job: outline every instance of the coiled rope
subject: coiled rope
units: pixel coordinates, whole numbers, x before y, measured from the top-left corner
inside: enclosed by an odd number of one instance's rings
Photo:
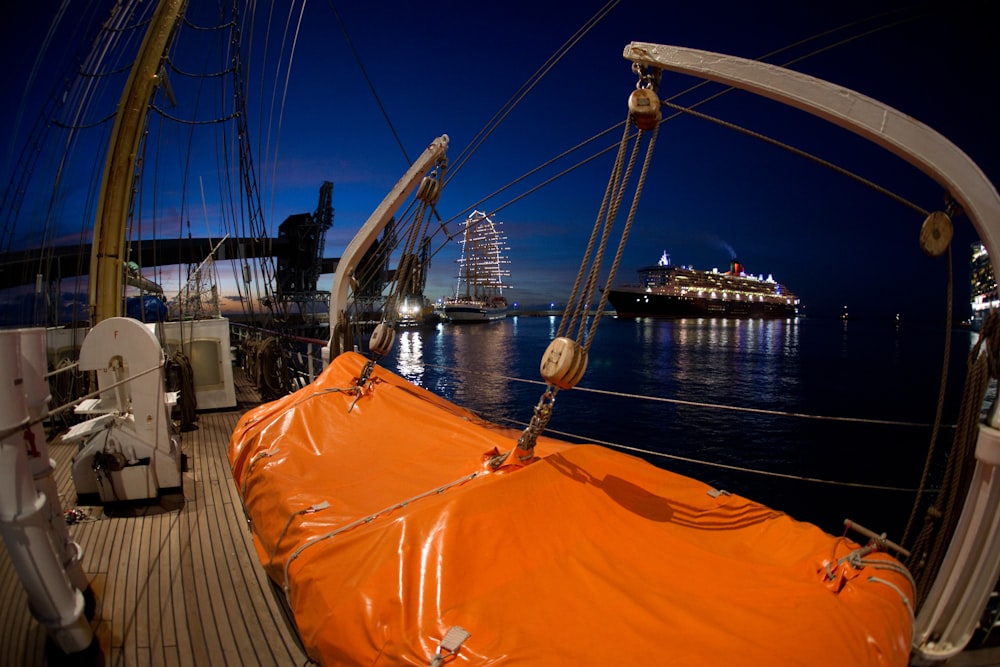
[[[167,359],[166,366],[167,385],[168,389],[178,391],[179,395],[177,404],[181,431],[189,431],[194,429],[197,418],[197,400],[193,376],[193,368],[188,356],[178,349]]]
[[[270,336],[262,339],[246,339],[243,344],[243,351],[244,369],[247,375],[254,383],[264,401],[274,400],[283,396],[291,391],[291,379],[289,375],[289,365],[283,348],[277,336]]]

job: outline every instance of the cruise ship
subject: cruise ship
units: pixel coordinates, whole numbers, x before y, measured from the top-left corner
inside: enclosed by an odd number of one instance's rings
[[[672,264],[668,253],[664,251],[657,264],[639,269],[640,284],[619,286],[609,291],[609,300],[619,317],[701,317],[784,318],[798,316],[799,298],[771,276],[749,275],[735,258],[731,261],[729,271],[702,271]]]

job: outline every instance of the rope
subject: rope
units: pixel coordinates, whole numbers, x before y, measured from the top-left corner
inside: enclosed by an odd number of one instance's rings
[[[475,153],[481,145],[497,128],[522,100],[573,47],[609,13],[621,0],[610,0],[586,21],[584,25],[561,46],[501,107],[487,123],[477,134],[470,143],[455,159],[455,165],[448,179],[453,178],[464,165]]]
[[[894,583],[878,577],[869,576],[867,581],[874,583],[880,583],[888,586],[897,592],[909,612],[912,621],[915,617],[914,608],[911,604],[909,599],[901,589]]]
[[[864,567],[871,567],[874,569],[880,569],[894,572],[908,579],[915,592],[916,590],[916,585],[908,569],[894,560],[873,559],[869,558],[862,558],[859,563]]]
[[[179,75],[190,78],[216,78],[226,76],[231,74],[235,71],[234,67],[210,73],[194,73],[179,69],[172,63],[174,62],[168,60],[167,63],[171,71]]]
[[[54,126],[66,129],[75,130],[90,129],[101,125],[115,118],[117,111],[115,111],[100,119],[90,123],[80,124],[67,124],[55,119],[51,121]]]
[[[130,71],[133,66],[133,62],[129,62],[118,69],[106,72],[98,72],[82,71],[78,72],[78,76],[85,79],[90,78],[101,78],[124,73]]]
[[[167,380],[169,389],[179,391],[178,407],[180,418],[180,427],[182,431],[194,430],[197,419],[197,400],[193,377],[193,368],[187,355],[178,350],[173,353],[167,363]]]
[[[651,131],[643,130],[639,132],[626,161],[629,138],[630,123],[626,122],[625,128],[609,181],[559,327],[554,344],[566,333],[576,328],[575,348],[564,349],[559,354],[577,354],[579,359],[585,360],[607,301],[607,290],[602,291],[600,303],[588,331],[587,320],[590,305],[593,300],[608,243],[645,136],[650,137],[632,200],[607,278],[607,285],[612,284],[631,229],[648,172],[658,131],[658,124],[653,124]],[[556,397],[560,388],[573,386],[579,378],[571,379],[546,377],[547,387],[534,408],[532,419],[519,438],[515,449],[518,462],[524,464],[533,459],[536,440],[544,431],[552,416]],[[490,467],[497,468],[511,456],[509,451],[491,458]],[[659,81],[643,75],[639,86],[654,86]]]
[[[611,194],[624,164],[624,158],[629,138],[629,124],[626,120],[624,127],[624,131],[613,167],[611,176],[599,209],[598,215],[586,248],[584,252],[584,257],[572,288],[556,335],[560,336],[574,327],[573,317],[575,304],[584,278],[587,259],[593,255],[601,218],[605,216],[605,212],[612,206]]]
[[[345,532],[374,521],[378,518],[422,499],[440,494],[454,487],[462,485],[477,478],[481,473],[475,472],[469,474],[386,507],[373,513],[343,525],[327,533],[313,537],[299,545],[289,556],[284,565],[284,580],[283,589],[286,595],[290,599],[291,589],[290,568],[293,562],[306,550],[319,543],[337,536]]]
[[[822,158],[763,134],[713,116],[696,111],[692,108],[682,106],[663,99],[662,105],[674,110],[708,121],[782,149],[799,157],[806,159],[857,182],[925,216],[929,213],[920,206],[862,176]]]
[[[450,218],[447,223],[463,217],[465,213],[474,209],[485,208],[485,202],[505,191],[534,174],[573,153],[617,128],[617,124],[596,134],[529,171],[471,205],[464,208],[462,213]],[[849,29],[855,28],[874,21],[878,21],[907,10],[907,8],[892,10],[838,26],[762,55],[756,59],[765,62],[790,50]],[[828,45],[817,48],[803,55],[777,63],[784,67],[806,60],[814,56],[874,34],[923,18],[927,15],[921,14],[900,19],[854,34]],[[615,149],[615,144],[601,149],[519,195],[498,206],[489,207],[494,214],[499,212],[571,172]],[[728,87],[687,106],[687,109],[693,109],[725,95],[736,88]],[[675,100],[709,85],[711,81],[701,81],[673,95],[668,99]],[[874,188],[899,201],[904,201],[880,186]],[[810,159],[815,159],[807,153],[797,153]],[[661,121],[665,122],[680,115],[676,114]],[[435,255],[447,244],[442,244],[441,248],[435,251]],[[772,142],[778,146],[786,146],[778,142]],[[824,163],[821,159],[815,158],[820,164]],[[857,180],[856,176],[844,172]]]
[[[914,428],[924,428],[933,427],[933,423],[828,415],[821,415],[771,409],[748,407],[655,396],[577,386],[574,391],[624,398],[644,400],[682,406],[802,419],[883,426],[890,426]],[[448,372],[471,375],[514,382],[547,386],[547,382],[481,371],[471,370],[425,363],[424,368],[432,368]],[[954,428],[954,425],[946,425],[941,428]]]
[[[246,339],[243,345],[244,368],[247,374],[254,382],[264,402],[285,396],[289,391],[291,384],[288,369],[288,362],[284,354],[283,348],[276,336],[272,336],[259,340]]]
[[[154,104],[150,105],[150,109],[166,119],[180,124],[189,125],[212,125],[227,122],[239,116],[240,112],[236,111],[224,117],[207,120],[186,120],[169,114]]]
[[[395,127],[390,118],[381,98],[376,90],[374,85],[348,32],[345,24],[333,0],[327,1],[343,34],[346,42],[375,100],[378,107],[382,114],[408,165],[412,165],[412,162]]]
[[[206,31],[204,32],[218,31],[236,28],[236,22],[235,18],[223,23],[215,25],[207,26],[200,25],[193,23],[186,14],[182,16],[182,23],[188,28],[195,31]]]
[[[575,438],[588,443],[603,445],[623,451],[627,451],[651,457],[657,457],[674,461],[731,471],[794,481],[822,484],[835,487],[897,492],[913,493],[915,489],[911,487],[904,487],[840,481],[757,469],[710,461],[650,450],[599,439],[589,439],[577,434],[552,429],[548,429],[550,433],[558,436]]]
[[[416,208],[412,221],[408,223],[408,228],[404,245],[393,283],[382,310],[382,321],[393,325],[398,317],[398,301],[405,285],[409,288],[410,276],[418,260],[417,251],[421,239],[425,237],[429,226],[433,208],[440,194],[440,184],[443,180],[447,162],[441,160],[434,168],[432,173],[423,179],[416,196]],[[400,275],[404,272],[408,275]]]
[[[951,285],[952,277],[951,260],[953,255],[949,244],[948,251],[947,281],[948,279],[944,348],[941,379],[935,417],[935,428],[932,432],[921,480],[920,486],[903,535],[902,543],[906,544],[909,538],[920,509],[933,462],[938,441],[938,426],[943,410],[950,355],[952,320],[952,290]],[[970,353],[969,364],[973,363],[973,353],[978,354],[979,347],[984,339],[982,333]],[[972,376],[970,375],[967,379],[967,386]],[[979,405],[982,405],[981,399]]]
[[[834,487],[881,491],[898,492],[912,494],[916,492],[916,488],[832,480],[763,470],[687,457],[654,450],[641,448],[564,431],[548,428],[549,433],[565,438],[569,438],[582,443],[597,444],[642,455],[650,458],[655,457],[690,464],[731,471],[794,481],[821,484]],[[530,425],[522,421],[500,416],[494,416],[482,423],[489,424],[509,423],[523,429]],[[478,374],[490,377],[534,384],[547,385],[543,381],[514,378],[501,375],[451,369],[457,371]],[[683,403],[685,402],[631,394],[620,394],[624,396],[641,399]],[[775,413],[781,415],[824,419],[810,415],[800,415],[793,413]],[[716,407],[722,409],[735,409],[730,406],[699,404],[704,407]],[[614,393],[577,387],[576,390],[585,392]],[[426,396],[418,392],[409,392],[416,398],[427,401]],[[852,420],[848,418],[835,418],[840,420],[866,422],[871,420]],[[447,368],[428,364],[427,367],[449,370]],[[464,411],[455,411],[456,416],[464,416]],[[927,425],[902,423],[908,426],[925,426]],[[330,391],[350,391],[345,389],[331,389]],[[880,422],[885,425],[893,422]],[[477,415],[478,420],[485,419]]]
[[[923,603],[942,562],[961,515],[961,503],[969,487],[976,463],[974,456],[981,409],[990,377],[996,377],[997,365],[997,354],[1000,349],[1000,317],[996,310],[991,310],[985,319],[979,338],[968,356],[968,374],[960,408],[956,431],[936,500],[930,507],[924,508],[920,502],[915,503],[910,522],[915,524],[917,515],[924,514],[924,524],[911,549],[914,557],[907,564],[914,573],[921,594],[918,600],[918,607]],[[931,460],[929,456],[917,500],[925,493]]]

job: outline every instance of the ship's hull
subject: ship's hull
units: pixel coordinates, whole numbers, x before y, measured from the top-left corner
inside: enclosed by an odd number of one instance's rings
[[[454,322],[479,322],[496,320],[506,318],[507,306],[493,306],[482,303],[462,303],[460,304],[445,304],[444,311],[448,320]]]
[[[717,299],[659,294],[652,292],[617,289],[609,291],[608,296],[610,302],[619,317],[646,317],[663,318],[696,317],[774,318],[788,318],[797,316],[795,304],[771,301],[755,301],[728,299]]]
[[[398,320],[396,324],[400,328],[407,328],[430,327],[435,326],[441,322],[441,316],[436,312],[432,312],[427,314],[405,317]]]

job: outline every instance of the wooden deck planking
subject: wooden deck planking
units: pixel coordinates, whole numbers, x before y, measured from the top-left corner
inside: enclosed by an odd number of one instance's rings
[[[278,667],[309,664],[256,557],[241,505],[232,481],[226,455],[229,436],[242,410],[201,413],[197,429],[183,434],[181,444],[189,462],[183,477],[184,507],[167,512],[155,507],[136,512],[137,516],[108,516],[99,508],[82,508],[91,516],[69,529],[84,551],[82,565],[98,601],[92,625],[99,640],[105,665],[161,665],[170,666],[265,665]],[[6,604],[0,605],[0,665],[45,665],[45,631],[28,612],[26,595],[14,571],[5,547],[0,545],[0,592]],[[64,509],[75,507],[76,497],[69,468],[77,445],[65,445],[56,440],[50,444],[52,458],[57,462],[55,477]],[[246,405],[247,386],[239,384],[238,394]]]
[[[256,616],[251,598],[240,594],[247,590],[247,582],[240,570],[238,552],[245,549],[239,534],[239,528],[229,521],[219,521],[220,516],[230,516],[233,508],[231,493],[234,485],[223,477],[229,470],[218,470],[223,461],[217,457],[208,462],[209,487],[213,496],[213,505],[220,511],[207,515],[215,521],[211,531],[218,540],[218,547],[225,553],[233,558],[233,566],[219,575],[229,577],[228,595],[223,596],[228,615],[234,622],[240,619],[247,641],[239,643],[240,658],[243,664],[260,664],[258,641],[262,634],[259,630],[259,620]],[[209,442],[217,440],[222,433],[206,433]],[[209,428],[222,428],[221,424],[212,424]],[[232,432],[232,426],[224,429],[227,434]]]

